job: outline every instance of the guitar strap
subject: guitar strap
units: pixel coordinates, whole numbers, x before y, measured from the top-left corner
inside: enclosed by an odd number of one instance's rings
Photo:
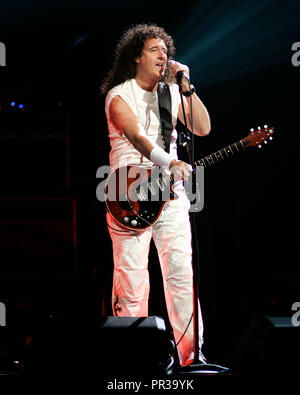
[[[162,137],[164,144],[165,151],[169,153],[171,134],[173,129],[172,118],[172,110],[171,95],[169,85],[164,83],[159,83],[157,91],[158,95],[159,110],[160,116],[162,135]]]

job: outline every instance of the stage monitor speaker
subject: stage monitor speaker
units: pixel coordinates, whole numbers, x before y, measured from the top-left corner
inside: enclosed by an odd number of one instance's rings
[[[55,322],[44,328],[40,326],[32,331],[25,355],[24,371],[34,375],[38,373],[52,374],[79,373],[88,373],[114,377],[134,376],[138,375],[143,376],[151,374],[164,374],[172,361],[171,355],[172,349],[172,343],[166,331],[164,320],[158,316],[136,318],[128,317],[106,317],[99,323],[83,321]]]
[[[292,374],[299,370],[300,340],[300,326],[293,326],[291,317],[277,317],[265,316],[255,318],[243,335],[231,356],[231,366],[236,372],[254,374],[252,373],[265,374]]]

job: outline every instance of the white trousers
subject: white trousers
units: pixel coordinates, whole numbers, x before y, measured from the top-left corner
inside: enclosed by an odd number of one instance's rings
[[[191,319],[193,311],[193,287],[191,231],[188,211],[190,204],[183,190],[177,199],[166,203],[158,221],[151,227],[135,234],[131,232],[121,232],[117,230],[124,230],[117,225],[110,214],[107,215],[108,228],[112,241],[113,248],[114,268],[112,298],[113,314],[119,316],[148,317],[149,278],[148,267],[148,256],[152,236],[157,249],[162,272],[164,291],[169,320],[172,327],[176,343],[180,341],[177,347],[180,362],[183,366],[190,363],[193,355],[194,346],[193,337],[193,318]],[[200,346],[202,345],[203,333],[203,324],[200,306],[198,306],[199,316],[199,330]],[[183,335],[188,325],[188,329],[183,337]]]

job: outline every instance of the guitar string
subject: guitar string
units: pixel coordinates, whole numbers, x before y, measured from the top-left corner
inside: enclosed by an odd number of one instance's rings
[[[237,151],[235,152],[240,152],[240,148],[238,148],[237,144],[241,144],[239,145],[243,148],[245,148],[241,140],[237,142],[232,144],[213,153],[195,162],[196,165],[200,164],[206,167],[206,163],[205,160],[206,160],[208,165],[210,166],[215,163],[212,157],[214,154],[217,159],[218,163],[219,162],[217,153],[218,154],[220,155],[222,160],[224,160],[224,158],[222,154],[222,152],[226,154],[226,158],[230,157],[229,156],[228,153],[230,153],[233,155],[236,153],[232,150],[233,146],[235,146]],[[230,149],[230,151],[226,151],[229,149]]]

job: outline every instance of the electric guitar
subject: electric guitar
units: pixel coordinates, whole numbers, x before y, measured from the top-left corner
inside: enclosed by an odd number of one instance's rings
[[[158,219],[164,206],[168,200],[176,199],[177,196],[173,190],[174,178],[172,173],[168,174],[162,173],[158,165],[151,168],[144,168],[137,166],[125,166],[119,168],[112,173],[108,178],[105,189],[105,200],[107,208],[113,217],[121,227],[131,230],[144,230],[153,225]],[[261,148],[268,140],[272,140],[274,129],[266,126],[265,124],[264,128],[251,129],[248,136],[193,163],[196,166],[210,167],[227,158],[249,147],[256,147]]]

